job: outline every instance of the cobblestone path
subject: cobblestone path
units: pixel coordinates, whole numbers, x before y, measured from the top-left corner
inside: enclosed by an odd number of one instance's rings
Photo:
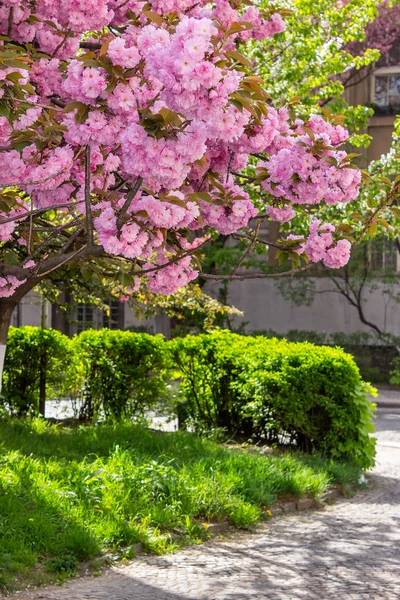
[[[12,597],[22,600],[290,600],[331,600],[371,599],[400,600],[400,412],[381,410],[377,419],[378,441],[378,463],[373,474],[370,489],[349,500],[341,499],[335,504],[321,510],[278,517],[255,533],[234,535],[185,550],[170,556],[142,558],[121,569],[111,571],[99,578],[81,579],[62,587],[40,589],[30,594],[23,593]]]

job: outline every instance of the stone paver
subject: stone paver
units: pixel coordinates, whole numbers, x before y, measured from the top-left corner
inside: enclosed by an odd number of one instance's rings
[[[373,475],[371,488],[351,499],[341,499],[335,504],[318,511],[297,512],[278,517],[255,533],[236,534],[198,546],[192,547],[173,555],[141,558],[123,568],[112,570],[101,577],[77,580],[62,588],[51,587],[17,595],[13,598],[23,600],[286,600],[361,600],[400,600],[400,412],[380,411],[377,419],[378,463]]]

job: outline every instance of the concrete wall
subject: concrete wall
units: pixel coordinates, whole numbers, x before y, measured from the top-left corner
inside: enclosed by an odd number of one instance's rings
[[[282,334],[292,329],[311,330],[330,333],[339,332],[372,331],[367,327],[362,325],[356,309],[351,306],[346,299],[336,293],[317,293],[312,306],[293,306],[290,301],[284,299],[276,285],[272,280],[248,280],[229,283],[228,302],[244,312],[244,318],[235,317],[234,321],[235,327],[247,321],[246,331],[271,329]],[[389,302],[380,288],[371,292],[366,292],[364,306],[365,316],[385,331],[400,335],[400,314],[399,305],[394,301]],[[317,292],[333,288],[328,278],[315,278]],[[217,285],[212,285],[207,290],[214,296],[217,292]],[[397,292],[400,293],[400,285]]]
[[[28,325],[38,326],[41,324],[42,308],[42,303],[41,296],[35,292],[31,292],[25,296],[13,313],[11,324],[15,326]],[[51,327],[51,314],[48,319],[48,326]]]

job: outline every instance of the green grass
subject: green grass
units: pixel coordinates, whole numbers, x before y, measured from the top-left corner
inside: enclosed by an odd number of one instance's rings
[[[29,582],[61,581],[75,572],[80,562],[95,558],[108,551],[118,551],[140,541],[147,551],[162,553],[174,548],[166,533],[178,530],[190,541],[200,540],[205,533],[199,522],[227,520],[238,527],[248,528],[266,516],[266,510],[280,498],[299,498],[305,495],[317,497],[331,484],[349,484],[357,482],[360,474],[359,467],[349,463],[337,463],[319,456],[289,454],[261,456],[257,453],[225,448],[209,441],[203,441],[191,434],[177,433],[160,434],[131,424],[92,426],[69,429],[47,425],[41,420],[0,424],[0,590],[5,591],[15,589]]]

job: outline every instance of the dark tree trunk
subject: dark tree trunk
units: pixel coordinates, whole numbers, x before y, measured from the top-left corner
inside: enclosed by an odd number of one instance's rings
[[[7,341],[9,326],[10,326],[12,313],[18,303],[12,302],[2,302],[0,305],[0,345],[6,345]]]

